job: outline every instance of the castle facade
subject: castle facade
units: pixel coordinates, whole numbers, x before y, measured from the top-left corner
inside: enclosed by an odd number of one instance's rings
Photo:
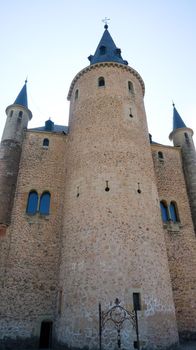
[[[46,121],[45,126],[32,129],[26,129],[33,113],[28,109],[26,82],[13,104],[6,108],[7,117],[0,148],[0,349],[20,349],[61,347],[71,349],[164,349],[177,345],[180,339],[196,339],[196,333],[196,155],[192,136],[194,131],[187,127],[173,105],[173,130],[169,136],[175,146],[166,146],[154,142],[149,135],[143,98],[145,90],[143,78],[123,59],[106,26],[94,55],[89,56],[90,65],[80,71],[72,81],[68,95],[70,103],[69,127],[56,125],[50,120]],[[107,322],[104,317],[112,309],[118,321]],[[132,316],[132,321],[127,317],[118,330],[121,313]]]

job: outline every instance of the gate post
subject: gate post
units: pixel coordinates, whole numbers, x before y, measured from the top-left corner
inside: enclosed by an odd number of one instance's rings
[[[135,311],[135,322],[136,330],[137,344],[137,349],[140,350],[140,344],[139,337],[139,333],[138,320],[137,309],[133,310]]]

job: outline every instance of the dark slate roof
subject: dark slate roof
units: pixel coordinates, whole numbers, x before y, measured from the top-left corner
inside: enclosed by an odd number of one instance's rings
[[[179,128],[183,128],[186,127],[186,126],[181,117],[177,111],[175,107],[175,105],[173,105],[173,131]]]
[[[45,126],[34,128],[28,129],[31,131],[41,131],[45,132],[43,131],[58,133],[66,133],[67,135],[68,131],[68,126],[59,125],[55,125],[54,122],[53,123],[50,119],[45,122]]]
[[[94,55],[95,56],[91,55],[88,57],[91,65],[94,64],[101,62],[117,62],[121,64],[128,65],[128,62],[124,60],[121,56],[121,50],[118,48],[116,46],[108,30],[108,26],[106,25],[104,26],[105,30],[96,50]]]
[[[22,105],[23,106],[27,108],[28,108],[27,94],[27,90],[26,85],[27,81],[25,81],[25,83],[17,97],[15,101],[14,100],[14,104]]]

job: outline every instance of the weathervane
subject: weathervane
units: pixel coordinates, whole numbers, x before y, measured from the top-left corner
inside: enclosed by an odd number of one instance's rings
[[[108,27],[108,22],[110,19],[106,17],[101,21],[104,23],[105,23],[104,28],[107,29]]]

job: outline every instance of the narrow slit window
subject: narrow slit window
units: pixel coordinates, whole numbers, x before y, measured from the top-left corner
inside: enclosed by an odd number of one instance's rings
[[[59,297],[58,310],[58,311],[59,316],[61,314],[62,306],[62,290],[60,290],[59,293]]]
[[[177,205],[175,202],[171,202],[169,207],[170,211],[170,216],[172,221],[175,223],[180,221],[179,218],[178,212]]]
[[[133,295],[133,304],[134,310],[138,310],[137,311],[141,310],[141,300],[140,293],[136,292],[138,293],[134,292]]]
[[[99,77],[98,82],[98,86],[101,87],[105,86],[105,81],[104,77]]]
[[[162,219],[163,222],[167,222],[169,220],[168,209],[167,205],[165,201],[161,201],[160,204],[161,213]]]
[[[43,142],[43,146],[46,147],[50,146],[49,145],[49,139],[48,138],[44,138]]]
[[[78,88],[75,92],[75,100],[77,100],[79,95],[79,93]]]
[[[158,153],[158,157],[160,161],[161,159],[163,162],[164,158],[163,154],[160,150]]]
[[[186,143],[189,144],[190,142],[189,136],[188,133],[185,132],[184,135]]]
[[[10,119],[13,115],[13,110],[11,110],[10,115]]]
[[[18,120],[19,118],[21,121],[23,114],[23,113],[24,112],[20,111],[18,116]]]
[[[39,211],[41,215],[49,215],[50,211],[50,200],[51,196],[49,192],[45,192],[43,193],[42,194],[40,200],[40,204]]]
[[[134,92],[133,83],[130,81],[128,81],[128,91],[132,93]]]
[[[37,211],[38,201],[38,195],[36,191],[30,191],[28,197],[26,212],[26,213],[31,215],[35,215]]]
[[[132,109],[130,107],[129,116],[131,118],[133,118]]]

